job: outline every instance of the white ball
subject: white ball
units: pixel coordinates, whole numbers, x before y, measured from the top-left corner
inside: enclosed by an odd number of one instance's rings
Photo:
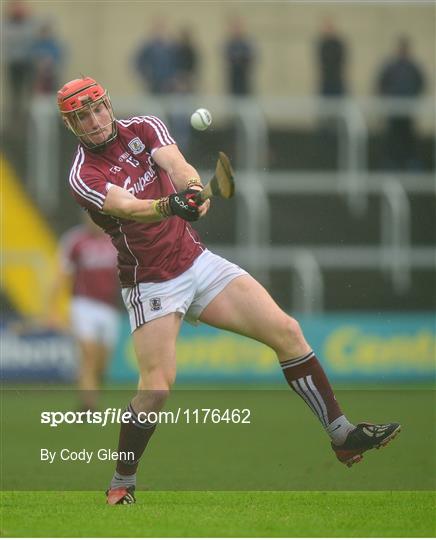
[[[203,108],[198,108],[191,116],[190,122],[193,128],[200,131],[204,131],[211,125],[212,121],[212,115],[207,109]]]

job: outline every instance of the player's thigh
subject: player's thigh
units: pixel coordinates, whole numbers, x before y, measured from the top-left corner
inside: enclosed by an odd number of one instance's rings
[[[200,320],[205,323],[220,328],[232,331],[257,340],[270,346],[277,351],[292,347],[292,339],[299,341],[301,346],[306,346],[297,322],[282,311],[262,285],[260,285],[250,274],[233,279],[206,307],[200,315]]]
[[[171,313],[169,314],[152,320],[142,325],[135,330],[132,335],[140,373],[141,377],[147,377],[152,372],[164,372],[170,374],[175,374],[176,360],[176,342],[181,323],[181,316],[177,313]]]

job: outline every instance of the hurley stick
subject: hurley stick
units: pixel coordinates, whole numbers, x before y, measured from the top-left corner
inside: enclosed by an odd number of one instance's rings
[[[219,152],[219,154],[214,175],[204,188],[199,192],[196,198],[197,204],[200,204],[213,196],[219,196],[226,199],[231,198],[234,194],[235,188],[233,172],[229,158],[223,152]]]

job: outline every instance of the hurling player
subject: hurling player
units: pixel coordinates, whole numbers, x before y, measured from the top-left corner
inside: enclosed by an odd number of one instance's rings
[[[73,160],[69,181],[71,192],[76,201],[88,211],[93,221],[109,235],[118,253],[118,265],[123,297],[129,316],[140,375],[137,394],[128,405],[132,420],[120,426],[119,453],[133,452],[134,460],[119,460],[106,497],[109,504],[129,504],[135,502],[134,493],[138,463],[155,429],[155,424],[139,422],[139,412],[160,411],[176,377],[176,341],[183,318],[194,323],[201,322],[252,338],[265,344],[275,351],[289,386],[298,393],[315,415],[330,438],[333,450],[340,461],[349,466],[361,460],[363,452],[384,445],[398,433],[400,425],[396,423],[382,424],[352,424],[342,411],[321,365],[305,338],[297,321],[282,311],[264,288],[244,270],[208,250],[189,223],[203,217],[209,209],[209,200],[198,206],[195,195],[203,186],[197,170],[186,161],[164,123],[157,117],[144,115],[122,120],[115,119],[107,91],[91,77],[71,80],[60,89],[57,96],[59,110],[66,126],[78,138],[79,144]]]

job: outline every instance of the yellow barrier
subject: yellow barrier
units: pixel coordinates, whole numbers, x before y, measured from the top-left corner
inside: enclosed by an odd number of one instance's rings
[[[1,221],[2,279],[1,287],[12,304],[23,316],[32,317],[40,317],[45,311],[46,295],[52,279],[56,261],[57,247],[57,238],[37,208],[21,186],[21,182],[4,156],[0,154],[1,194]],[[68,298],[66,290],[59,299],[59,312],[65,318]]]

